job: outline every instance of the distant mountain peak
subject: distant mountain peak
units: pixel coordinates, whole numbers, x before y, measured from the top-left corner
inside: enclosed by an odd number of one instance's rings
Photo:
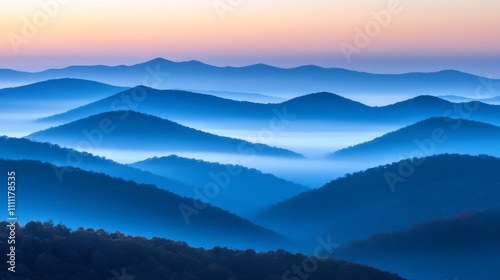
[[[157,57],[153,59],[145,62],[142,64],[155,63],[162,63],[169,62],[167,63],[172,63],[174,62],[161,57]]]
[[[193,65],[201,65],[205,66],[209,64],[207,64],[198,60],[190,60],[188,61],[184,61],[180,63],[183,63]]]
[[[409,99],[398,102],[387,106],[392,106],[397,105],[404,104],[412,106],[417,105],[425,105],[446,104],[450,104],[452,103],[448,101],[438,97],[430,95],[420,95]]]
[[[246,66],[241,67],[241,68],[254,69],[279,69],[279,67],[276,67],[272,66],[262,63],[256,63],[258,64],[254,64]],[[234,67],[237,68],[239,67]]]
[[[131,91],[139,89],[144,89],[148,91],[160,91],[157,89],[153,88],[143,85],[138,85],[136,86],[135,86],[130,89]]]
[[[349,99],[333,93],[327,92],[318,92],[305,95],[293,99],[325,99],[323,98],[346,100],[353,101]]]
[[[326,106],[334,104],[343,104],[356,105],[364,107],[369,107],[366,105],[352,100],[333,93],[327,92],[318,92],[310,94],[294,98],[284,103],[290,103],[307,104],[308,106],[315,105],[319,106],[326,105]]]
[[[445,70],[441,70],[434,73],[448,74],[452,74],[467,75],[474,75],[472,74],[471,74],[457,70],[451,69],[443,69]]]
[[[248,67],[268,67],[271,66],[264,63],[256,63],[254,64],[248,65]]]
[[[177,64],[182,65],[182,64],[190,66],[208,66],[208,64],[206,64],[200,61],[196,60],[183,61],[177,62],[166,59],[161,57],[156,57],[158,58],[155,58],[146,62],[140,64],[138,65],[147,64],[166,64],[173,65]]]
[[[413,98],[408,99],[408,101],[444,101],[444,100],[438,97],[430,95],[420,95]]]
[[[239,139],[216,135],[183,125],[173,121],[144,113],[128,110],[117,110],[99,113],[65,124],[30,134],[26,137],[34,140],[49,141],[70,147],[74,147],[85,136],[79,132],[92,127],[99,127],[104,119],[108,123],[108,127],[113,127],[113,133],[107,134],[106,139],[99,146],[117,149],[125,149],[179,151],[201,151],[237,154],[242,144],[254,145],[261,155],[303,158],[303,155],[281,148],[268,146],[264,144],[252,143]],[[148,144],[144,145],[147,138]]]

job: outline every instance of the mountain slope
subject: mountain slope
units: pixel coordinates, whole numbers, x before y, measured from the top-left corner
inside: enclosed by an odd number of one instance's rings
[[[24,160],[16,161],[0,159],[0,171],[6,175],[8,171],[15,170],[17,199],[16,214],[21,224],[33,220],[52,220],[57,223],[63,223],[71,227],[94,227],[114,231],[119,230],[126,233],[150,237],[156,236],[185,241],[194,246],[229,246],[239,248],[278,248],[292,244],[283,237],[255,225],[231,213],[205,204],[201,209],[194,209],[195,202],[191,199],[184,198],[152,185],[139,185],[131,181],[126,181],[101,174],[75,169],[60,181],[53,171],[54,166],[37,161]],[[192,212],[182,207],[191,205]]]
[[[413,225],[408,229],[374,235],[368,239],[354,242],[338,251],[335,258],[346,259],[378,267],[382,269],[391,269],[401,275],[413,279],[475,279],[496,280],[499,272],[497,257],[500,253],[500,212],[476,212],[474,213],[464,213],[459,216],[443,219],[436,219],[423,224]]]
[[[270,174],[265,174],[255,169],[244,168],[243,166],[214,163],[199,160],[183,158],[176,156],[167,156],[169,157],[153,158],[131,164],[133,167],[182,182],[202,189],[208,193],[215,187],[219,190],[219,194],[215,197],[209,199],[210,203],[238,214],[244,216],[248,215],[249,211],[254,211],[260,208],[271,205],[310,189],[303,186],[274,176]]]
[[[57,145],[32,141],[28,139],[18,138],[10,138],[4,136],[0,138],[0,158],[15,160],[24,160],[22,159],[35,160],[51,163],[55,166],[53,172],[60,180],[64,180],[66,176],[72,172],[74,168],[78,168],[89,171],[97,172],[101,172],[111,176],[134,181],[138,183],[152,184],[180,195],[189,197],[193,196],[192,189],[193,187],[173,180],[144,171],[87,153],[77,151],[72,149],[62,148]]]
[[[387,134],[367,142],[337,151],[330,156],[334,159],[360,160],[361,159],[371,161],[376,159],[380,162],[385,162],[397,160],[401,155],[406,158],[416,156],[421,157],[442,153],[481,154],[487,154],[495,156],[500,156],[500,146],[495,143],[492,139],[500,139],[500,127],[488,124],[472,121],[460,119],[440,118],[431,118]]]
[[[256,103],[261,103],[265,104],[270,103],[277,103],[285,101],[287,99],[268,95],[258,94],[254,93],[238,92],[218,91],[204,90],[198,90],[184,89],[184,91],[195,92],[206,94],[226,99],[229,99],[237,101],[246,101]]]
[[[318,189],[303,193],[269,208],[256,217],[257,222],[283,232],[288,232],[294,236],[309,237],[327,233],[336,238],[337,242],[344,242],[366,237],[377,232],[385,232],[408,226],[413,222],[424,222],[432,218],[453,216],[464,211],[472,211],[488,209],[500,209],[500,174],[496,171],[500,170],[500,159],[486,156],[446,155],[438,155],[411,161],[406,160],[356,173],[335,180]]]
[[[280,105],[288,109],[286,110],[296,115],[301,120],[336,120],[355,121],[362,120],[367,116],[374,114],[375,109],[366,105],[329,92],[318,92],[294,98],[290,100],[281,103]]]
[[[273,118],[280,117],[290,111],[294,116],[288,121],[305,120],[344,120],[349,121],[362,119],[365,114],[375,114],[373,108],[331,93],[323,92],[310,94],[275,104],[263,104],[231,100],[204,94],[175,90],[160,90],[139,86],[104,99],[69,111],[46,118],[45,121],[64,121],[73,120],[109,111],[127,108],[127,104],[115,102],[122,96],[132,96],[141,94],[140,102],[136,102],[133,107],[134,111],[142,112],[169,119],[188,121],[229,121],[237,119],[241,121],[268,121]]]
[[[270,116],[272,113],[272,108],[264,104],[236,101],[217,97],[210,95],[177,90],[158,90],[142,86],[138,86],[82,107],[71,110],[65,113],[60,114],[47,118],[48,121],[63,121],[74,120],[114,110],[123,110],[132,109],[136,111],[178,121],[184,120],[184,121],[205,119],[210,120],[214,119],[229,120],[232,118],[248,118],[250,119],[268,117],[262,115],[266,113]],[[116,102],[116,100],[121,100],[124,96],[132,102]]]
[[[500,96],[496,96],[494,97],[493,97],[485,99],[481,99],[480,101],[486,103],[494,105],[500,105]]]
[[[496,96],[488,98],[473,98],[458,96],[452,95],[448,95],[446,96],[440,96],[440,98],[453,102],[464,102],[479,101],[487,104],[496,105],[500,105],[500,97]]]
[[[0,103],[0,107],[3,112],[12,112],[33,113],[39,111],[48,114],[53,114],[57,112],[69,110],[77,106],[81,106],[110,96],[127,89],[126,87],[118,87],[92,81],[76,79],[68,79],[49,80],[18,87],[0,89],[0,98],[3,102]]]
[[[255,144],[242,140],[214,135],[190,128],[168,120],[131,111],[113,111],[93,116],[53,128],[31,134],[26,138],[41,141],[46,141],[71,147],[82,145],[101,148],[133,150],[151,150],[167,152],[189,151],[218,153],[241,154],[245,155],[256,154],[266,156],[303,157],[298,154],[290,151],[261,144]]]
[[[19,137],[35,131],[42,130],[54,125],[54,123],[41,122],[37,122],[38,119],[60,113],[113,95],[126,89],[123,87],[117,87],[92,81],[73,79],[60,79],[54,80],[43,81],[32,84],[17,87],[0,89],[0,130],[2,134]],[[4,72],[0,71],[0,77]]]

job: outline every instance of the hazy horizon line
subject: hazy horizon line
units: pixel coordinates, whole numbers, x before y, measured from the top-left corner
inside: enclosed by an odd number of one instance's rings
[[[33,71],[31,70],[26,70],[19,68],[0,68],[0,70],[10,70],[18,72],[31,73],[39,73],[52,70],[62,70],[73,67],[119,67],[121,66],[130,67],[155,61],[156,60],[161,60],[178,64],[183,63],[199,63],[210,66],[220,68],[246,68],[260,65],[279,69],[288,70],[306,67],[315,67],[323,69],[334,69],[345,70],[353,72],[382,75],[401,75],[419,73],[427,74],[451,71],[487,78],[486,76],[466,71],[458,70],[455,68],[442,68],[438,70],[418,71],[420,70],[411,71],[389,72],[378,72],[361,70],[357,70],[352,68],[340,67],[327,67],[316,64],[298,64],[294,66],[285,67],[270,63],[258,62],[250,64],[236,64],[230,65],[226,64],[220,65],[212,63],[208,63],[198,59],[184,60],[173,60],[162,57],[156,57],[154,58],[131,63],[107,64],[70,64],[59,67],[51,67],[40,70]]]

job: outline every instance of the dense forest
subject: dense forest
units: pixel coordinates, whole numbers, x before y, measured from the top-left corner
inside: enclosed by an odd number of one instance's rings
[[[108,233],[103,230],[84,229],[80,228],[73,231],[63,225],[55,225],[51,222],[30,222],[16,230],[16,273],[1,270],[0,279],[36,280],[101,279],[113,280],[170,279],[297,279],[302,276],[308,279],[351,280],[392,280],[403,279],[396,275],[343,261],[337,261],[329,259],[319,260],[313,259],[300,254],[291,254],[282,250],[265,252],[256,252],[252,250],[233,250],[218,247],[208,250],[189,247],[186,243],[172,241],[160,238],[148,238],[127,236],[119,232]],[[7,252],[9,244],[2,241],[0,248],[2,252]],[[1,222],[0,228],[7,231],[7,222]]]
[[[473,212],[488,209],[495,210],[500,208],[500,159],[484,155],[480,156],[449,154],[443,154],[428,157],[408,159],[393,163],[346,175],[331,182],[320,188],[305,192],[272,207],[260,214],[254,221],[278,232],[286,232],[292,237],[304,235],[313,237],[319,233],[330,234],[341,244],[357,239],[364,239],[377,232],[386,232],[410,226],[414,222],[425,222],[435,218],[453,217],[465,211]]]

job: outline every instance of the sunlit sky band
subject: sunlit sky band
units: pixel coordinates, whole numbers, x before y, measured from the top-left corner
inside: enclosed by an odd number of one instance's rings
[[[464,1],[450,0],[433,1],[383,0],[364,1],[328,0],[295,1],[291,0],[266,1],[262,0],[200,0],[196,1],[162,0],[129,1],[125,0],[28,0],[24,1],[1,1],[0,10],[0,67],[31,71],[81,64],[133,64],[161,56],[175,61],[198,60],[220,66],[230,65],[237,66],[259,63],[265,63],[285,67],[314,64],[326,67],[340,67],[364,71],[390,73],[455,69],[483,75],[500,76],[500,38],[498,31],[500,27],[500,2],[495,0]],[[368,34],[369,42],[348,59],[340,46],[345,43],[355,46],[360,31]],[[399,13],[391,13],[390,6],[398,5]],[[374,24],[380,25],[378,31]]]

